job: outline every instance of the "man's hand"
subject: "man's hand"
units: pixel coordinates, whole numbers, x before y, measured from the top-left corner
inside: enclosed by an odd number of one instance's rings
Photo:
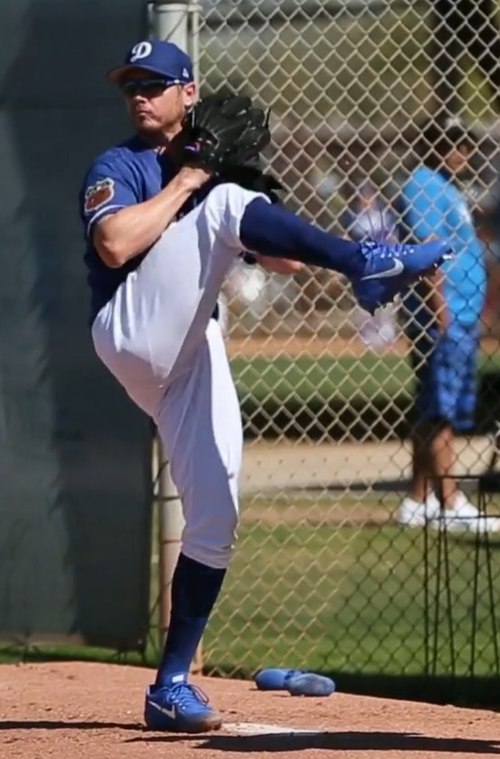
[[[194,192],[201,188],[213,175],[205,169],[186,166],[183,166],[180,170],[177,176],[183,188],[189,192]]]

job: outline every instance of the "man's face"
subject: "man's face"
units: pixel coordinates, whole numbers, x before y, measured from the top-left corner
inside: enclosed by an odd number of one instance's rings
[[[124,95],[129,116],[136,130],[147,136],[165,135],[172,136],[180,130],[186,109],[194,103],[196,94],[196,85],[192,83],[186,85],[176,84],[169,84],[161,75],[142,69],[138,68],[128,71],[119,84]]]

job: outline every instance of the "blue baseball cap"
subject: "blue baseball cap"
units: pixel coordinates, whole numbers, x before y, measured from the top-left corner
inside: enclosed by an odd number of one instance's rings
[[[135,44],[127,53],[123,64],[108,71],[106,76],[112,83],[118,83],[127,72],[133,69],[138,68],[153,72],[175,83],[186,84],[194,81],[193,65],[189,56],[173,43],[159,40],[145,40]]]

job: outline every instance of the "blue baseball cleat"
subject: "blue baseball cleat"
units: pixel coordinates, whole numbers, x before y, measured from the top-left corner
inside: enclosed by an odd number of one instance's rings
[[[181,682],[163,687],[150,686],[146,692],[144,718],[147,727],[152,730],[191,733],[201,733],[219,729],[222,724],[221,715],[209,705],[207,697],[199,688],[186,682]]]
[[[287,678],[287,689],[291,695],[296,696],[325,697],[330,695],[336,690],[335,682],[330,678],[313,673],[304,673]]]
[[[444,261],[449,260],[453,257],[453,251],[447,241],[437,240],[419,244],[398,244],[380,243],[370,240],[361,244],[361,249],[366,262],[364,275],[352,279],[353,291],[356,298],[361,307],[373,314],[376,309],[392,301],[397,294],[403,291],[421,276],[438,268]]]
[[[258,671],[254,678],[256,685],[259,690],[287,690],[287,682],[290,678],[305,674],[304,670],[278,668],[268,668]]]
[[[315,696],[327,696],[334,692],[335,688],[335,683],[329,678],[303,670],[276,668],[268,668],[260,671],[256,674],[254,680],[259,690],[286,690],[292,695]]]

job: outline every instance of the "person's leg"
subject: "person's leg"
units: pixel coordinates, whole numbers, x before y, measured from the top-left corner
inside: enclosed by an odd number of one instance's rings
[[[424,524],[426,519],[431,520],[437,516],[437,506],[435,498],[447,509],[452,508],[455,504],[457,493],[457,485],[452,477],[455,460],[454,447],[454,435],[451,426],[441,420],[423,420],[416,424],[412,432],[412,476],[408,496],[414,504],[413,515],[416,524]]]
[[[153,729],[198,732],[219,728],[221,717],[205,700],[198,690],[188,684],[189,669],[221,588],[232,551],[238,515],[238,483],[241,465],[242,433],[239,406],[220,329],[212,320],[208,328],[205,342],[199,350],[190,372],[173,382],[162,403],[158,418],[159,431],[171,469],[172,478],[181,498],[185,520],[181,551],[173,579],[171,597],[171,616],[163,654],[154,685],[147,692],[145,714],[146,724]]]
[[[450,344],[449,365],[454,368],[454,382],[453,390],[455,399],[452,422],[454,431],[469,433],[473,428],[474,424],[477,393],[477,355],[479,348],[479,330],[476,326],[468,328],[455,328],[451,331]],[[442,495],[447,506],[447,513],[448,528],[456,530],[468,530],[473,532],[500,531],[500,520],[493,517],[484,518],[480,516],[478,509],[459,488],[452,488],[448,487],[448,491]],[[450,440],[446,442],[450,451],[454,448],[454,433],[450,430]],[[455,457],[450,453],[451,466],[450,473],[455,462]],[[452,385],[453,381],[450,379],[448,384]]]
[[[480,330],[478,326],[459,330],[455,338],[456,352],[456,361],[460,366],[459,383],[457,387],[457,401],[455,410],[454,425],[458,432],[470,433],[474,429],[478,391],[478,357],[480,346]]]
[[[138,405],[154,417],[162,394],[170,381],[189,367],[193,356],[201,342],[222,286],[237,257],[246,249],[268,255],[288,258],[338,271],[351,279],[356,297],[362,306],[370,311],[387,302],[424,272],[439,264],[449,253],[447,241],[434,241],[420,245],[354,243],[328,234],[260,195],[231,184],[222,184],[212,190],[204,202],[178,222],[170,226],[149,252],[137,270],[131,274],[96,318],[92,331],[96,352]]]
[[[435,488],[441,503],[447,511],[455,507],[459,490],[453,477],[456,456],[454,446],[455,440],[454,429],[457,422],[459,406],[471,371],[471,344],[465,332],[456,326],[451,326],[445,334],[440,336],[432,360],[432,371],[433,383],[432,400],[428,401],[433,413],[442,422],[430,444],[431,464],[435,481]]]
[[[259,197],[246,207],[240,221],[238,235],[245,248],[270,256],[278,256],[333,270],[345,275],[351,280],[355,297],[363,308],[372,313],[379,307],[393,300],[396,294],[405,289],[425,271],[430,271],[452,254],[447,240],[436,240],[418,245],[369,241],[357,243],[332,236],[295,215],[279,204],[270,204]]]
[[[428,442],[429,447],[430,475],[434,482],[434,489],[441,503],[445,509],[451,509],[455,504],[458,490],[456,482],[453,478],[455,463],[454,434],[452,426],[446,423],[435,424],[435,431]]]
[[[447,335],[441,335],[433,330],[428,334],[424,335],[415,343],[413,359],[419,384],[419,392],[415,410],[420,440],[420,454],[426,458],[427,486],[434,482],[434,490],[444,508],[450,508],[455,501],[457,488],[455,482],[449,477],[453,474],[454,460],[454,437],[452,428],[459,391],[461,368],[455,363],[463,358],[456,353],[455,342]],[[414,489],[423,487],[422,478],[418,478]]]
[[[429,491],[432,485],[431,477],[432,475],[432,466],[429,453],[430,443],[435,434],[435,424],[425,421],[420,421],[415,424],[411,434],[412,458],[412,470],[411,481],[409,491],[409,497],[418,504],[424,504],[429,496]]]
[[[220,288],[240,250],[220,235],[216,208],[206,203],[168,229],[135,272],[131,274],[93,324],[94,343],[99,356],[137,404],[156,421],[182,503],[185,519],[182,547],[172,584],[172,612],[165,648],[155,682],[146,693],[145,722],[154,729],[196,732],[218,728],[221,723],[220,715],[208,705],[204,696],[186,681],[190,664],[221,587],[230,556],[237,519],[237,491],[241,458],[242,436],[239,406],[219,327],[211,318]],[[239,191],[235,200],[243,205],[247,195]]]
[[[418,527],[435,518],[439,515],[440,504],[433,490],[434,464],[433,455],[433,445],[443,426],[443,422],[440,418],[440,407],[437,401],[437,388],[438,384],[437,371],[437,345],[439,338],[437,331],[430,327],[429,330],[412,335],[411,363],[415,374],[417,386],[412,416],[411,439],[412,473],[408,493],[403,499],[396,513],[396,521],[402,525]]]
[[[451,426],[442,420],[424,421],[415,426],[412,436],[412,478],[408,496],[417,504],[426,504],[430,496],[431,488],[445,509],[450,509],[454,507],[458,490],[456,482],[452,477],[455,463],[454,442],[454,433]],[[433,518],[435,514],[432,506],[427,517]]]
[[[432,396],[428,393],[425,407],[433,419],[440,420],[440,424],[436,424],[435,431],[428,441],[430,466],[435,485],[435,489],[445,510],[446,525],[449,530],[498,530],[500,526],[499,519],[480,519],[477,507],[472,504],[460,488],[454,476],[456,462],[455,429],[469,429],[473,426],[476,395],[476,359],[479,335],[477,329],[470,329],[452,325],[446,335],[440,337],[431,361],[434,390]]]

